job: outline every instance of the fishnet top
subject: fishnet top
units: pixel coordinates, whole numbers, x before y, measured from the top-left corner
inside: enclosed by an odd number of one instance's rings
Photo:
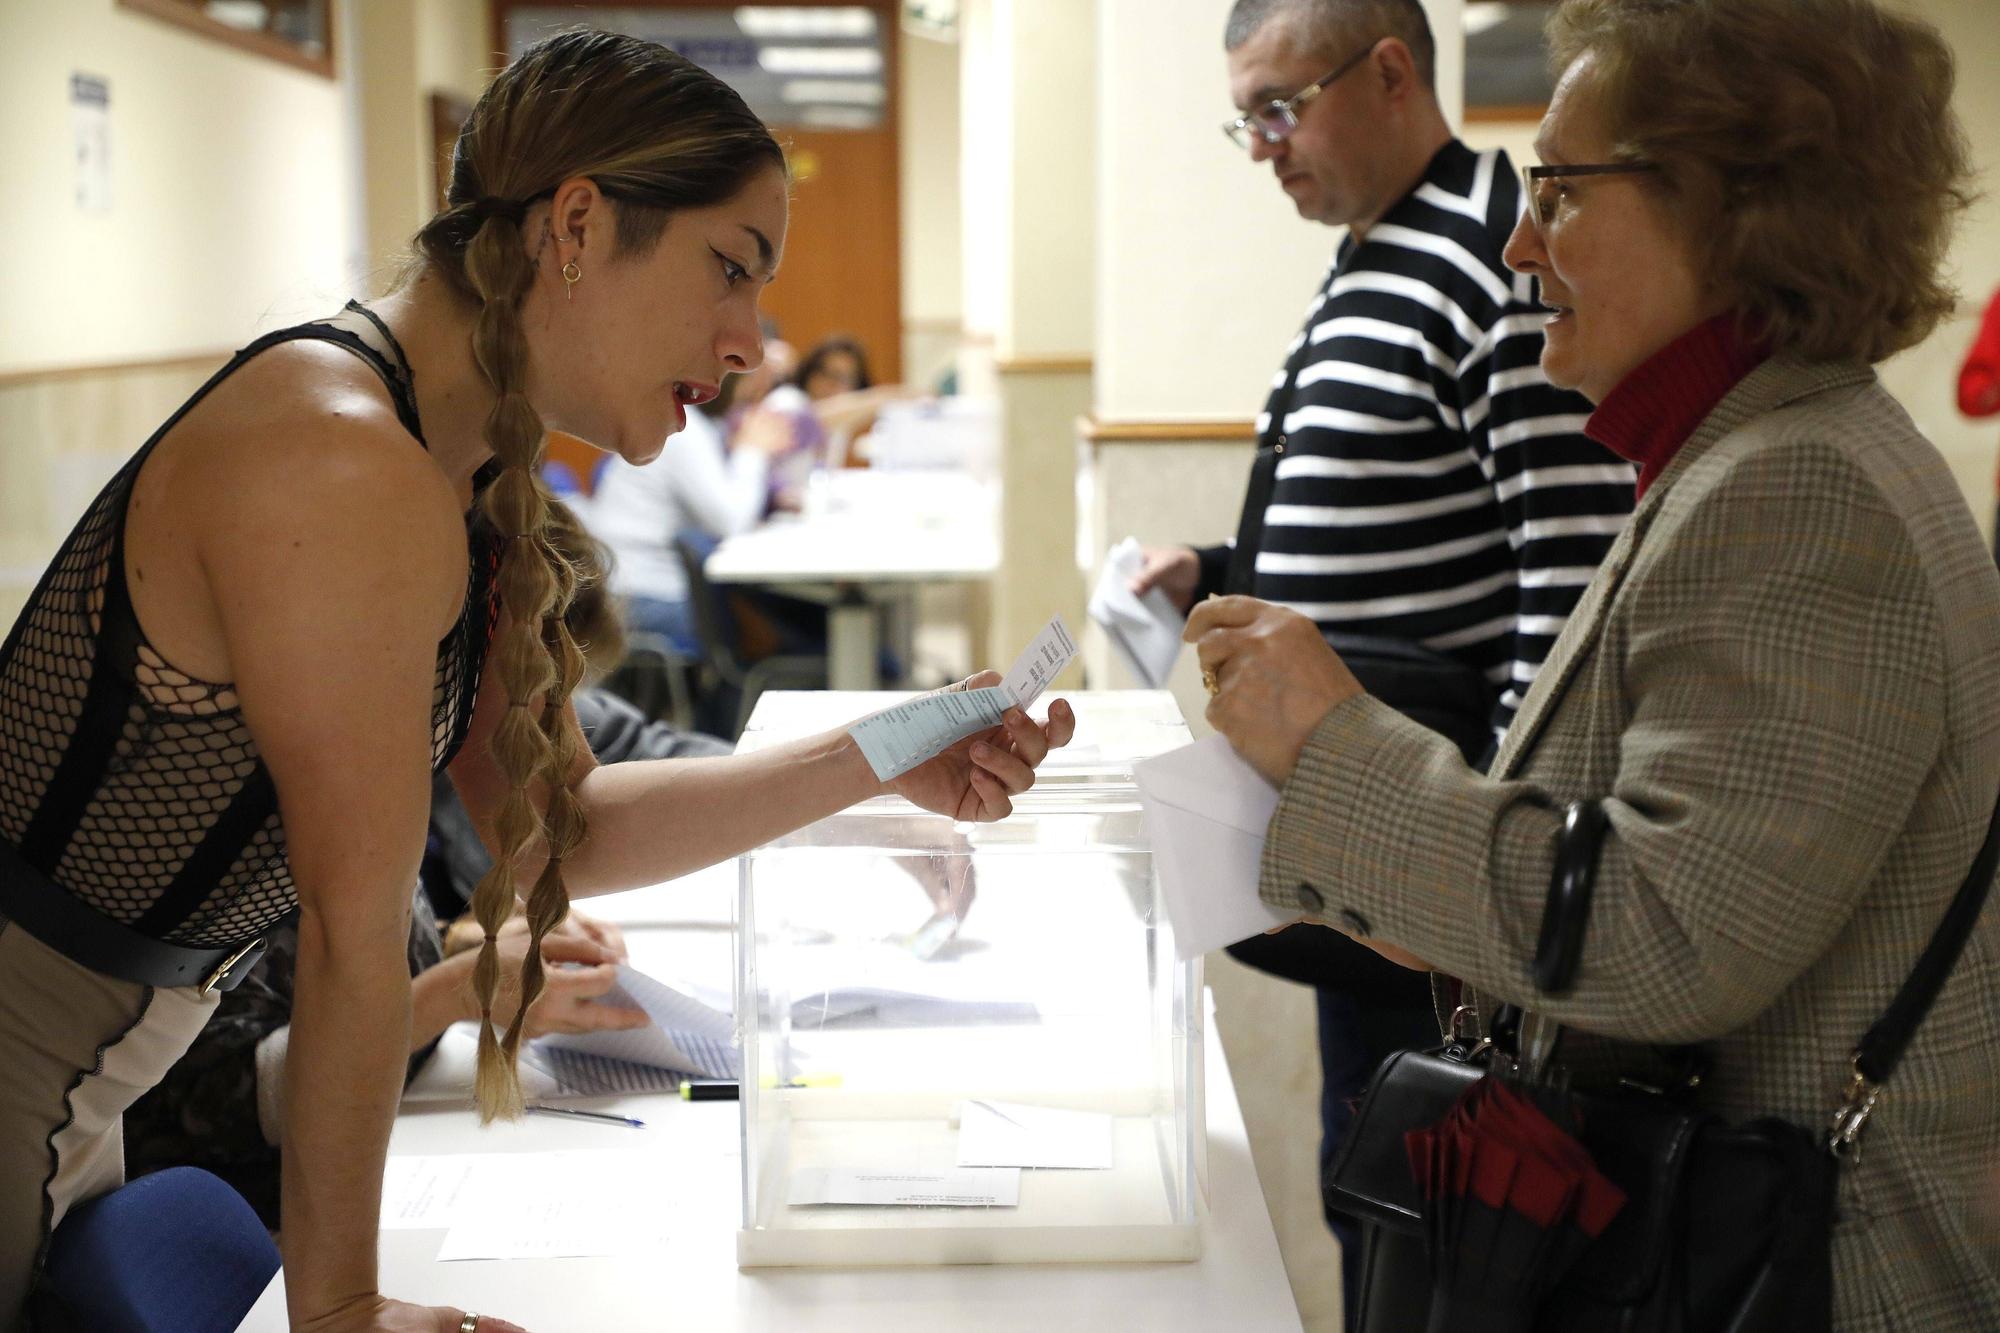
[[[124,572],[124,521],[132,482],[158,440],[227,376],[270,345],[303,338],[334,342],[361,357],[384,379],[404,427],[423,445],[408,365],[386,325],[352,302],[340,316],[271,333],[242,350],[161,427],[96,497],[53,561],[0,650],[0,835],[53,884],[110,919],[155,938],[193,947],[226,947],[249,941],[293,910],[296,901],[274,789],[230,684],[202,681],[177,670],[150,645],[131,608]],[[433,704],[432,772],[447,765],[463,742],[498,606],[495,578],[501,544],[476,507],[468,516],[471,556],[464,610],[438,647]]]

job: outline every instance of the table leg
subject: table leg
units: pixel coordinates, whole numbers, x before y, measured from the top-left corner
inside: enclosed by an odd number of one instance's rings
[[[880,637],[877,608],[863,597],[849,593],[829,608],[827,623],[829,646],[829,687],[836,690],[876,690],[881,688],[878,666]]]

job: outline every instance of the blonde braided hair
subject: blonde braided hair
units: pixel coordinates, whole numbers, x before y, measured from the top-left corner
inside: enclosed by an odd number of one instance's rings
[[[542,246],[531,255],[523,224],[530,206],[566,180],[588,176],[616,207],[615,250],[640,256],[657,242],[672,210],[716,205],[734,196],[758,170],[784,162],[775,140],[732,90],[701,69],[658,44],[600,32],[574,31],[537,43],[501,72],[476,105],[455,147],[448,205],[415,238],[422,265],[477,308],[471,350],[495,395],[484,436],[502,470],[483,495],[484,514],[505,546],[497,579],[502,627],[487,656],[510,704],[492,739],[492,753],[510,788],[494,824],[496,861],[474,891],[471,909],[484,935],[473,977],[481,1013],[476,1097],[483,1120],[516,1117],[523,1107],[516,1065],[525,1016],[543,987],[540,943],[568,914],[561,866],[585,836],[585,820],[566,778],[577,755],[565,707],[584,670],[584,657],[563,620],[580,575],[552,537],[552,496],[539,478],[547,440],[542,417],[524,391],[529,350],[519,315],[535,279]],[[517,897],[517,866],[539,837],[549,856],[526,896],[530,941],[523,963],[519,1007],[504,1033],[496,1033],[490,1016],[498,979],[497,935]],[[547,790],[546,813],[538,816],[533,797],[537,783]]]

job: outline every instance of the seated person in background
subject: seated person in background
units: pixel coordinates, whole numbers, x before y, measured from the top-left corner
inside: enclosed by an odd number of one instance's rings
[[[689,410],[686,426],[654,461],[640,468],[613,456],[603,468],[589,507],[590,531],[613,552],[612,589],[624,600],[627,623],[631,629],[661,635],[686,657],[700,658],[702,651],[683,569],[672,543],[683,534],[712,543],[754,527],[765,513],[772,459],[794,449],[792,434],[775,421],[751,417],[738,432],[734,449],[726,449],[719,427],[699,410]]]
[[[911,391],[899,384],[877,385],[872,380],[863,346],[851,337],[836,334],[821,341],[808,353],[790,379],[769,391],[757,409],[743,417],[746,427],[763,418],[776,418],[789,424],[795,448],[777,467],[773,481],[774,508],[797,509],[811,471],[821,466],[837,467],[850,465],[849,446],[856,436],[865,433],[884,404],[911,396]]]
[[[201,1165],[234,1186],[274,1231],[278,1225],[285,1058],[292,1010],[297,931],[289,921],[269,933],[264,958],[238,988],[223,993],[217,1010],[186,1055],[125,1114],[125,1149],[130,1177],[178,1165]],[[472,890],[492,862],[447,777],[436,778],[423,878],[412,895],[408,958],[412,981],[412,1025],[406,1081],[419,1071],[448,1026],[479,1014],[472,979],[481,932],[464,914]],[[569,964],[546,971],[544,990],[524,1026],[527,1037],[644,1026],[643,1012],[595,1002],[615,983],[615,964],[627,956],[619,929],[574,912],[542,945],[543,962]],[[579,688],[572,697],[585,738],[601,761],[724,754],[733,748],[725,741],[648,722],[630,703],[597,688]],[[565,619],[573,637],[586,651],[589,676],[599,676],[622,655],[623,631],[602,577],[605,554],[564,510],[551,525],[554,541],[580,570],[579,588]],[[495,1020],[510,1020],[519,1000],[518,977],[530,933],[519,910],[500,930]]]

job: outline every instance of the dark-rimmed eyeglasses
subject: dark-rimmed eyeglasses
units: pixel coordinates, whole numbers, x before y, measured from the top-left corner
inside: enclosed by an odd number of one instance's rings
[[[1553,166],[1526,166],[1521,169],[1526,214],[1538,232],[1545,234],[1547,229],[1557,218],[1562,196],[1559,182],[1566,177],[1645,173],[1660,170],[1656,163],[1636,162],[1568,164]]]
[[[1247,114],[1224,123],[1221,130],[1239,147],[1247,151],[1252,148],[1252,134],[1266,144],[1276,144],[1288,139],[1298,127],[1301,110],[1322,91],[1368,57],[1379,42],[1372,42],[1326,75],[1305,87],[1289,98],[1272,100]]]

